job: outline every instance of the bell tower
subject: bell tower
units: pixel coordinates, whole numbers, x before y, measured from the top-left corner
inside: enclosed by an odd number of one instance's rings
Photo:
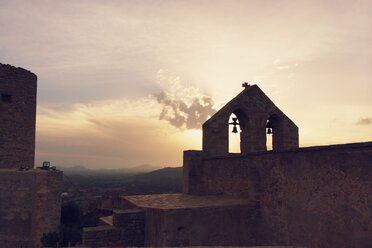
[[[223,156],[228,154],[229,137],[228,130],[228,125],[233,125],[233,132],[240,135],[240,149],[242,154],[254,152],[267,151],[266,142],[267,134],[272,135],[273,145],[273,150],[284,150],[298,148],[299,146],[298,128],[264,93],[257,85],[251,85],[243,83],[244,90],[222,108],[203,124],[203,152],[208,156]],[[229,118],[232,113],[237,117],[230,123]]]

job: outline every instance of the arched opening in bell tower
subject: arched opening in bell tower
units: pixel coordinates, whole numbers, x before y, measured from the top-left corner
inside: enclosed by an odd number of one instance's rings
[[[228,143],[229,147],[229,153],[241,153],[240,144],[240,134],[241,130],[238,118],[234,113],[232,113],[229,118],[229,123],[228,127],[229,137]]]
[[[242,138],[244,134],[243,134],[247,120],[246,116],[242,110],[238,109],[234,111],[233,111],[231,115],[229,117],[228,126],[229,138],[228,145],[229,149],[229,153],[241,153],[242,151]]]
[[[267,151],[273,150],[277,150],[280,142],[281,138],[280,138],[282,130],[281,129],[281,123],[279,118],[277,115],[273,114],[267,119],[266,124],[266,147]]]
[[[268,121],[267,119],[266,126],[266,150],[269,151],[273,150],[272,142],[273,136],[273,131],[272,124],[269,119]]]

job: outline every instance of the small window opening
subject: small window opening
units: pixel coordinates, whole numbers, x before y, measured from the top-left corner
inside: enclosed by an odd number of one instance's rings
[[[238,119],[235,114],[231,114],[229,118],[229,131],[228,129],[229,135],[229,153],[239,153],[241,152],[240,145],[240,136],[241,130],[240,125]]]
[[[12,95],[8,94],[1,94],[1,96],[2,102],[7,103],[11,103],[12,101]]]

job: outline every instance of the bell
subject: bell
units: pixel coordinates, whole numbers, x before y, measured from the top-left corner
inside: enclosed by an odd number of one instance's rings
[[[270,128],[267,129],[267,134],[272,134],[272,129]]]
[[[232,132],[233,133],[238,133],[237,127],[235,126],[234,125]]]

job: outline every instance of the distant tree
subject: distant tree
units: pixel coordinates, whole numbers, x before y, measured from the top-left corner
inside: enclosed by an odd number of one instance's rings
[[[82,219],[83,213],[82,209],[74,202],[68,202],[63,204],[61,210],[61,225],[59,229],[59,237],[61,246],[74,246],[82,241],[82,231],[80,223]]]
[[[77,226],[67,226],[61,225],[59,229],[60,239],[60,244],[62,247],[66,247],[75,246],[80,243],[82,242],[82,229]]]
[[[72,202],[68,202],[68,203],[63,204],[61,210],[61,224],[65,226],[72,227],[78,225],[82,217],[82,210],[76,203]]]

